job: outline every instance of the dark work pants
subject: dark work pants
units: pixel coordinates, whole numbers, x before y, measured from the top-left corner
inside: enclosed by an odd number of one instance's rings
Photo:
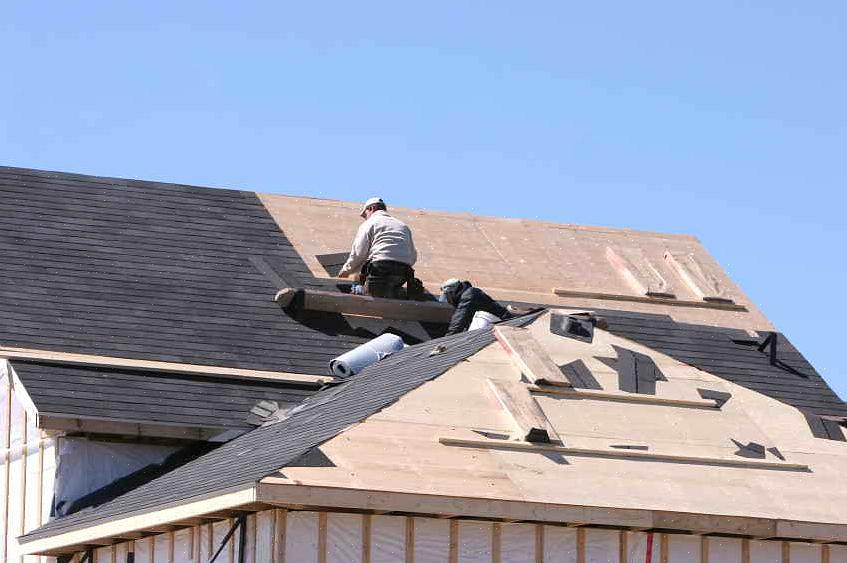
[[[377,297],[401,299],[406,299],[406,291],[402,288],[405,283],[413,278],[415,272],[409,265],[399,262],[383,260],[369,263],[362,269],[365,276],[365,294]]]

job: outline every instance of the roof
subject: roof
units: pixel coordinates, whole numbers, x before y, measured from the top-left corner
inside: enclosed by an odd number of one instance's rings
[[[534,315],[505,324],[526,326],[558,366],[579,357],[596,379],[600,389],[616,392],[618,384],[609,356],[626,349],[650,357],[661,376],[652,398],[640,403],[536,395],[539,406],[564,443],[563,453],[511,449],[509,417],[489,395],[487,378],[518,382],[520,375],[489,329],[451,336],[411,347],[371,366],[349,380],[314,395],[282,421],[258,428],[183,466],[113,500],[54,521],[23,537],[28,542],[184,503],[258,482],[272,484],[281,479],[289,486],[315,486],[593,506],[622,507],[842,522],[821,498],[840,479],[845,443],[814,439],[803,418],[796,410],[626,338],[598,329],[591,344],[552,334],[543,316]],[[719,408],[679,406],[673,401],[702,402],[700,389],[727,394],[730,400]],[[741,445],[769,447],[758,467]],[[668,455],[681,459],[731,460],[705,463],[663,460]],[[456,447],[442,441],[451,437],[478,445]],[[734,494],[712,496],[704,482]],[[774,492],[789,488],[793,503],[785,502]],[[319,465],[304,457],[320,447]],[[607,454],[583,456],[574,452],[603,449]],[[654,453],[659,459],[624,459]],[[622,325],[621,319],[610,318],[610,327]],[[580,481],[581,487],[552,485]],[[755,499],[766,491],[768,502]]]
[[[454,278],[470,280],[497,299],[538,303],[554,306],[589,306],[651,313],[656,312],[673,314],[676,319],[688,322],[755,329],[772,329],[770,323],[695,237],[621,229],[560,224],[527,219],[518,219],[395,207],[389,200],[389,212],[410,225],[418,252],[415,275],[436,292],[444,280]],[[259,198],[280,226],[310,272],[318,278],[328,276],[337,255],[348,249],[359,222],[357,203],[273,194],[259,194]],[[728,298],[747,311],[728,311],[704,307],[703,296]],[[642,304],[647,291],[674,295],[675,299]],[[674,302],[694,302],[702,307],[674,306]],[[554,289],[564,290],[554,295]]]
[[[60,364],[13,360],[11,365],[41,416],[50,415],[75,418],[116,420],[130,422],[212,428],[245,429],[253,427],[245,421],[252,407],[262,400],[274,401],[282,406],[298,403],[315,392],[315,386],[288,383],[182,374],[74,366]]]
[[[318,284],[255,194],[248,192],[0,167],[0,198],[4,203],[0,221],[0,252],[4,258],[0,279],[0,347],[15,347],[201,365],[325,375],[328,360],[366,340],[370,334],[359,334],[339,316],[324,316],[309,323],[297,322],[284,315],[272,300],[283,278],[290,285]]]
[[[316,394],[284,420],[258,428],[225,444],[213,451],[114,500],[50,522],[23,537],[22,541],[30,541],[81,528],[133,513],[140,513],[244,484],[253,483],[302,456],[313,447],[334,436],[351,425],[392,404],[405,394],[445,372],[456,364],[494,341],[491,328],[445,337],[407,348],[367,368],[345,382]],[[521,325],[530,319],[522,318],[508,323]],[[439,345],[444,347],[444,352],[430,355]]]
[[[613,525],[628,509],[675,513],[679,517],[665,519],[666,527],[691,531],[681,513],[720,516],[700,519],[693,530],[708,531],[711,521],[737,517],[833,524],[832,530],[818,529],[824,537],[847,539],[847,489],[842,484],[847,455],[847,442],[816,437],[801,411],[635,341],[597,327],[591,342],[551,332],[552,311],[516,333],[524,337],[521,347],[508,343],[510,330],[502,335],[509,347],[494,343],[376,414],[319,445],[321,463],[295,463],[264,479],[258,495],[286,507],[321,490],[346,491],[348,505],[353,498],[365,504],[373,497],[414,497],[405,506],[427,503],[424,499],[449,498],[439,509],[461,518],[464,498],[520,503],[540,519],[556,521],[559,507],[594,507],[608,510],[605,517],[593,516],[589,524]],[[557,366],[581,366],[597,384],[576,391],[532,382],[544,357]],[[545,429],[554,443],[529,443],[526,438],[528,428]],[[623,393],[623,385],[631,375],[654,384]],[[400,510],[401,503],[381,503],[379,510]],[[496,515],[508,519],[512,514],[503,507]],[[327,499],[314,498],[314,507]],[[587,522],[572,512],[576,522]]]

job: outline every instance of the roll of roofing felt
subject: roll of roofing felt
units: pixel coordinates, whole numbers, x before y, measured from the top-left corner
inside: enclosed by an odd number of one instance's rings
[[[472,331],[486,328],[501,320],[499,317],[485,311],[477,311],[474,315],[471,323],[467,331]]]
[[[330,361],[329,365],[331,373],[337,377],[346,378],[358,373],[371,364],[375,363],[393,353],[402,350],[404,346],[403,340],[397,335],[386,333],[349,351]]]

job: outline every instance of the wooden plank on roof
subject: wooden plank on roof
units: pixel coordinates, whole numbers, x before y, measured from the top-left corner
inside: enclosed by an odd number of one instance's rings
[[[675,298],[672,287],[644,254],[643,250],[637,247],[618,247],[606,246],[606,258],[613,267],[627,282],[635,291],[641,295]]]
[[[553,293],[558,296],[562,297],[581,298],[612,301],[620,301],[649,304],[667,305],[690,308],[712,309],[732,311],[747,312],[747,307],[730,302],[718,301],[693,301],[659,297],[638,296],[584,291],[572,290],[564,288],[554,288]]]
[[[553,452],[565,455],[640,460],[663,461],[668,462],[693,464],[780,470],[787,471],[810,471],[809,465],[782,462],[755,460],[747,458],[723,458],[656,453],[637,450],[627,450],[580,448],[569,447],[551,444],[535,444],[504,440],[485,440],[441,437],[438,442],[448,446],[467,447],[485,449],[497,449],[536,452]]]
[[[318,311],[401,320],[407,320],[425,322],[448,323],[452,316],[454,309],[450,304],[431,301],[418,301],[382,298],[310,289],[282,288],[273,299],[282,307],[299,306],[306,310]],[[295,301],[295,297],[299,300],[298,295],[302,295],[302,304]]]
[[[538,443],[547,443],[559,441],[558,436],[547,418],[525,385],[519,382],[513,382],[489,379],[488,383],[503,408],[508,412],[518,429],[521,440]]]
[[[279,382],[289,381],[295,383],[323,383],[331,380],[332,377],[284,372],[278,372],[221,367],[217,366],[185,364],[127,358],[60,352],[26,348],[0,347],[0,358],[37,361],[42,362],[97,367],[104,367],[192,375],[244,379],[255,379]]]
[[[578,399],[591,399],[605,401],[638,403],[676,407],[716,410],[719,408],[716,400],[680,399],[641,394],[592,390],[588,389],[571,389],[558,386],[540,385],[528,386],[528,391],[532,393],[558,395]]]
[[[513,362],[530,382],[542,385],[552,385],[566,387],[571,387],[570,383],[562,372],[528,330],[522,328],[506,326],[495,326],[494,333],[497,339],[506,350]]]
[[[698,260],[694,254],[689,252],[677,252],[665,251],[664,258],[691,291],[701,299],[708,301],[732,304],[733,300],[727,297],[726,290],[717,277],[710,272],[707,267]]]

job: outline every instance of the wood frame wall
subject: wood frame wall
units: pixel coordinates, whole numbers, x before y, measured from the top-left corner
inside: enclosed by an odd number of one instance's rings
[[[780,541],[761,541],[730,537],[704,536],[529,523],[521,523],[322,511],[302,511],[271,509],[246,515],[243,560],[237,532],[224,547],[217,561],[221,563],[356,563],[764,563],[847,563],[847,545],[826,545]],[[226,519],[92,549],[92,563],[127,563],[127,553],[133,553],[134,563],[181,563],[209,561],[237,519]],[[79,563],[85,552],[80,552],[71,561]]]
[[[0,360],[0,420],[0,438],[2,445],[3,466],[0,472],[0,526],[2,533],[0,540],[0,560],[9,563],[46,563],[53,558],[20,554],[17,537],[38,528],[49,519],[52,505],[56,458],[56,439],[36,427],[36,416],[28,406],[28,398],[17,389],[13,378],[7,377],[9,371],[5,361]]]

